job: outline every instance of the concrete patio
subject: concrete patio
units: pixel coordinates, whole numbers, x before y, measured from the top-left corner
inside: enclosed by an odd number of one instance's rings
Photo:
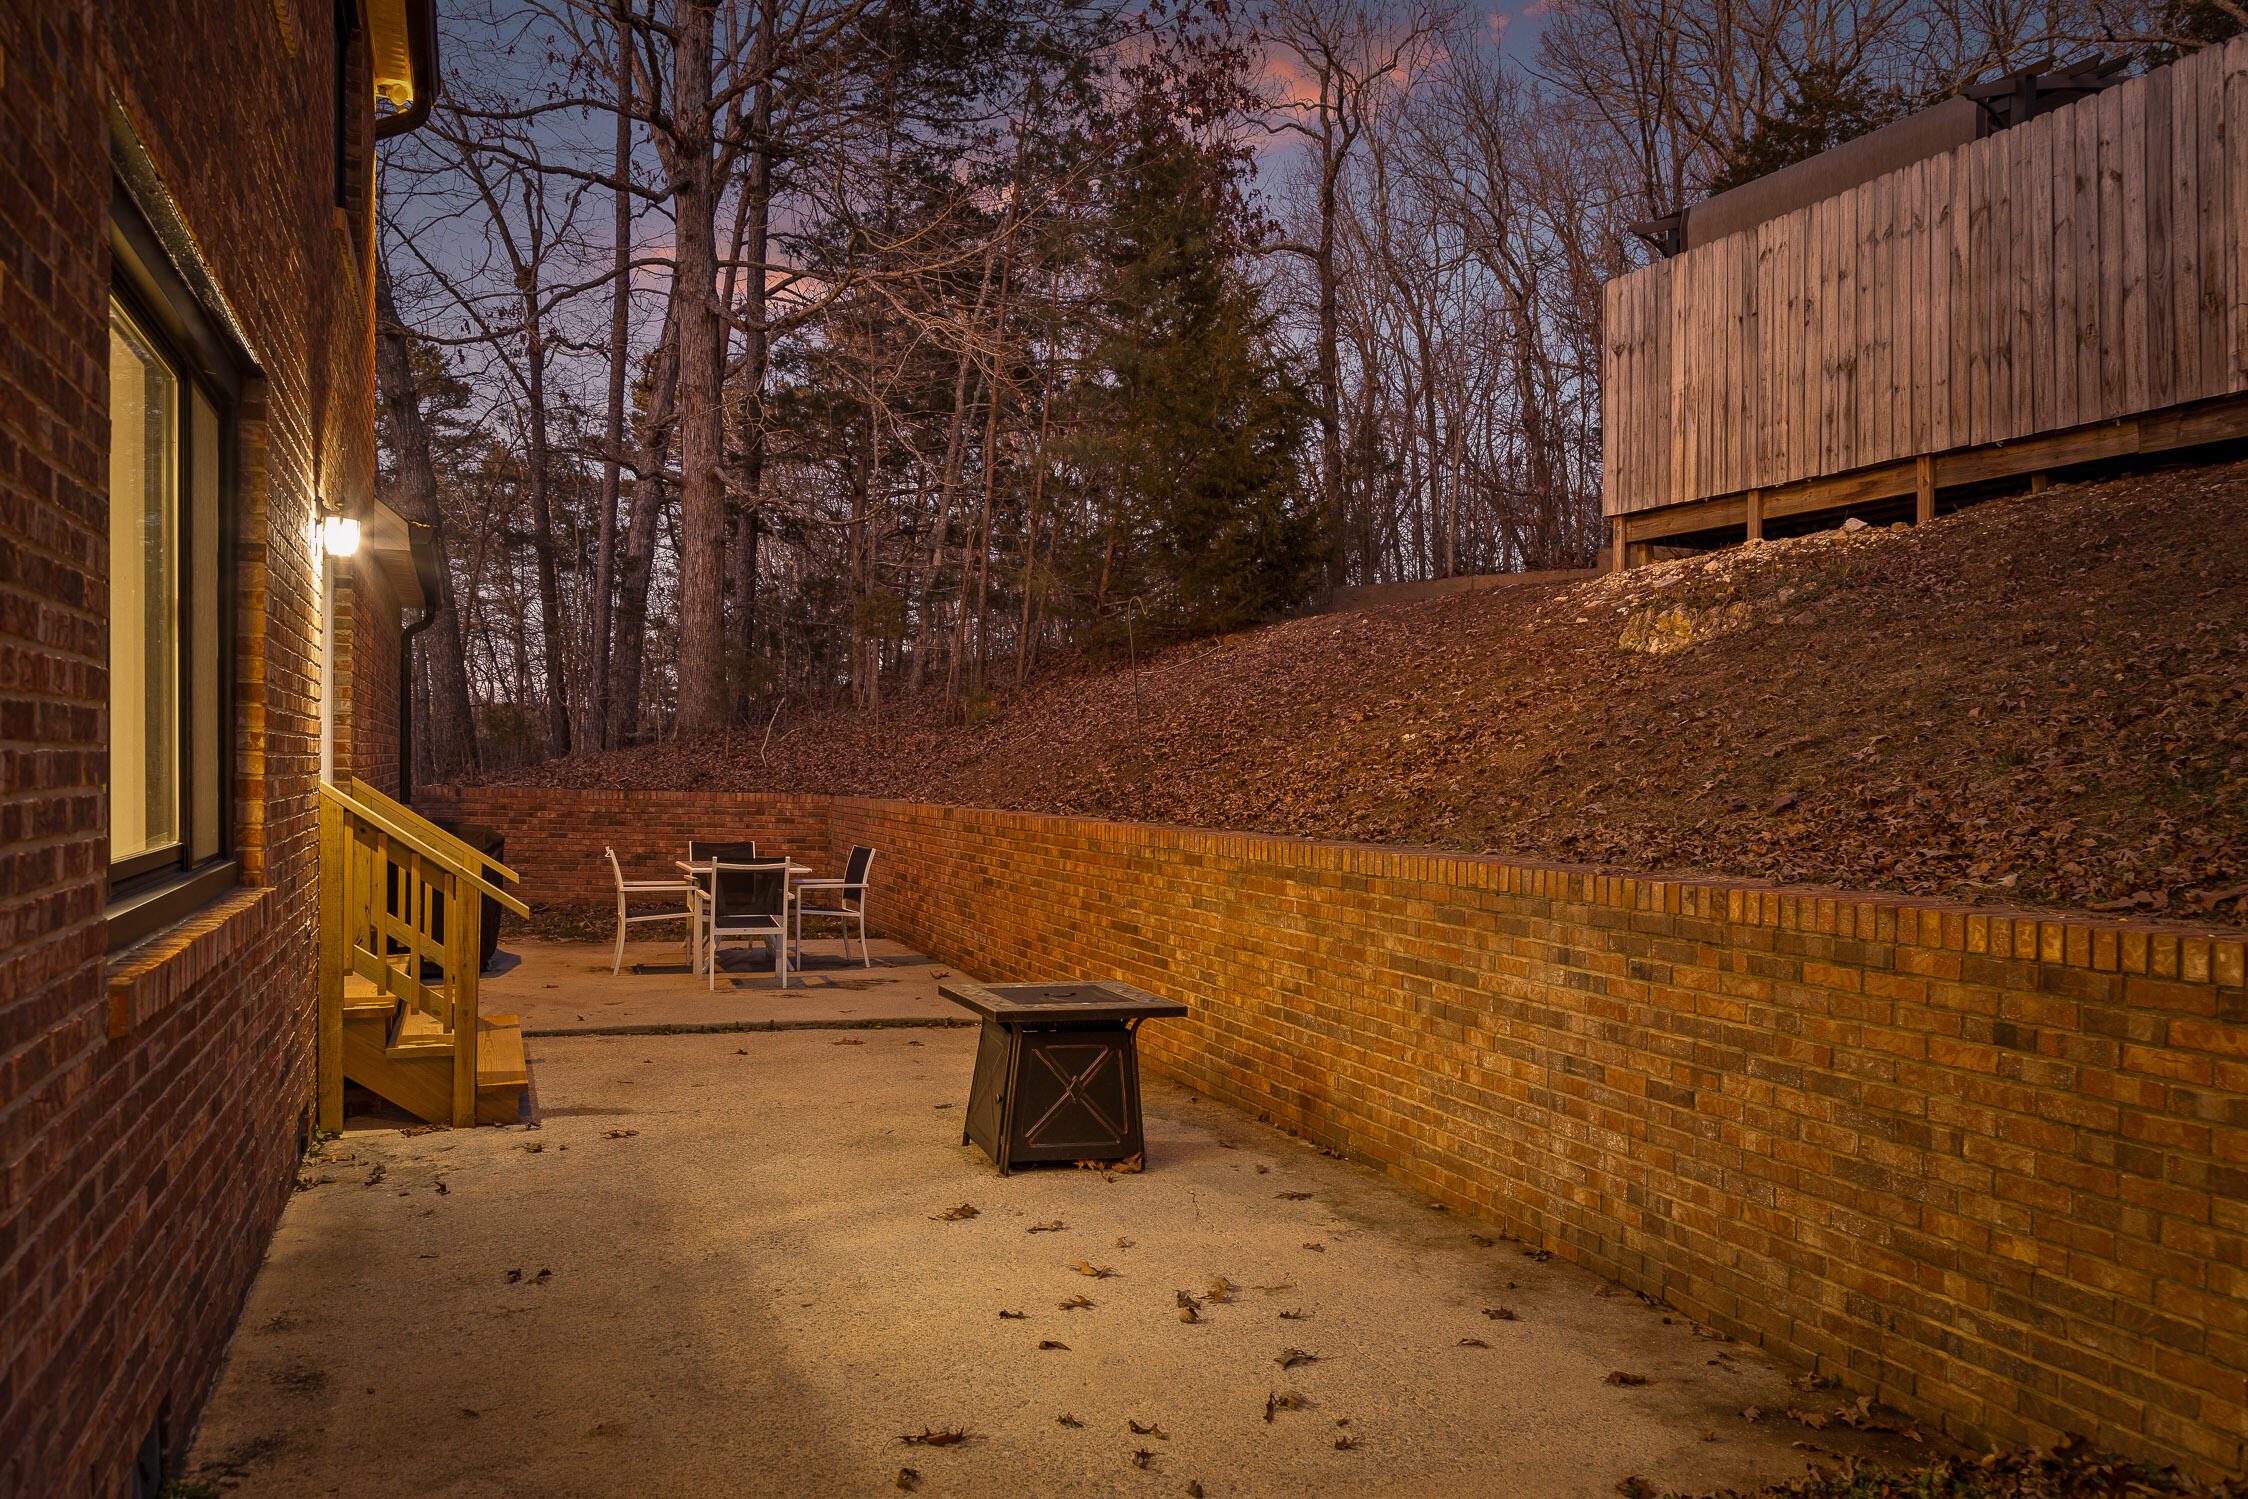
[[[1830,1417],[1840,1400],[1636,1297],[1202,1098],[1150,1081],[1144,1175],[1047,1168],[1003,1179],[959,1135],[976,1035],[933,1027],[936,965],[890,946],[869,988],[835,965],[800,991],[705,989],[664,973],[609,977],[607,947],[528,943],[490,1001],[521,1009],[532,1040],[535,1124],[459,1131],[404,1131],[394,1119],[361,1117],[303,1173],[208,1406],[186,1476],[248,1495],[862,1495],[1424,1495],[1602,1499],[1627,1475],[1688,1492],[1794,1476],[1823,1451],[1925,1461],[1930,1448],[1830,1421],[1817,1431],[1783,1413]],[[769,1023],[823,1027],[747,1033],[557,1034],[565,1029]],[[900,1439],[950,1429],[968,1437],[939,1448]],[[1182,1322],[1180,1291],[1203,1303]]]

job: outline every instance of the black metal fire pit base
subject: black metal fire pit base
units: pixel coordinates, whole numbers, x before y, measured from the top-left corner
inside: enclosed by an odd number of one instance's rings
[[[939,995],[978,1014],[983,1021],[962,1140],[980,1146],[1005,1175],[1017,1166],[1037,1163],[1124,1160],[1145,1153],[1135,1030],[1146,1018],[1185,1017],[1187,1008],[1120,982],[982,985],[959,981],[939,985]]]

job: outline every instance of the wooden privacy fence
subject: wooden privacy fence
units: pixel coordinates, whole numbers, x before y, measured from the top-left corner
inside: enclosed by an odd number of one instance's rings
[[[2243,37],[1729,237],[1617,278],[1604,290],[1604,512],[1619,517],[2108,422],[2248,391],[2248,37]]]

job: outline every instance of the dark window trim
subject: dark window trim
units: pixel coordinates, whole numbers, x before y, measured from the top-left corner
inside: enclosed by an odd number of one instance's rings
[[[223,857],[189,871],[175,870],[160,879],[139,883],[135,888],[114,894],[107,910],[107,948],[111,953],[130,945],[178,921],[236,889],[240,882],[239,865],[232,857]]]
[[[355,199],[353,178],[359,164],[352,147],[355,121],[351,113],[359,107],[352,86],[352,65],[364,31],[356,0],[334,0],[334,121],[333,144],[334,170],[334,200],[337,207],[351,207]]]
[[[177,745],[181,836],[173,845],[109,865],[108,949],[114,952],[239,884],[235,852],[234,746],[238,488],[235,442],[244,369],[162,249],[160,242],[121,182],[114,182],[111,219],[112,273],[110,292],[152,337],[181,385],[176,491],[181,638]],[[193,729],[195,613],[190,577],[198,544],[193,486],[197,454],[192,390],[211,402],[218,427],[215,607],[218,766],[202,767]],[[216,781],[217,851],[198,864],[190,863],[199,830],[192,811],[199,776],[207,773]]]

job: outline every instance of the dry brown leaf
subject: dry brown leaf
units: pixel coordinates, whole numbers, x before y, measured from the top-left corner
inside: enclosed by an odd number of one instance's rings
[[[1501,1306],[1483,1309],[1483,1315],[1490,1319],[1500,1321],[1519,1321],[1518,1315],[1510,1308]]]
[[[1650,1383],[1646,1376],[1615,1370],[1606,1375],[1604,1383],[1620,1386],[1640,1386]]]
[[[961,1204],[936,1215],[932,1215],[930,1221],[958,1221],[972,1219],[980,1215],[973,1205]]]
[[[1026,1232],[1031,1234],[1061,1231],[1066,1229],[1068,1225],[1058,1220],[1052,1222],[1033,1224],[1027,1228]]]
[[[1037,1345],[1039,1350],[1047,1350],[1070,1351],[1069,1345],[1055,1340],[1043,1340]]]
[[[966,1440],[970,1434],[964,1429],[954,1429],[932,1430],[925,1427],[922,1433],[904,1435],[899,1438],[901,1442],[911,1445],[924,1445],[932,1447],[942,1447],[957,1444]]]
[[[916,1491],[921,1481],[921,1476],[918,1471],[910,1467],[901,1467],[894,1480],[896,1488],[908,1492]]]
[[[1284,1191],[1274,1194],[1276,1198],[1281,1200],[1298,1201],[1310,1199],[1313,1194],[1307,1191]]]
[[[1135,1420],[1128,1419],[1128,1427],[1133,1434],[1146,1435],[1152,1435],[1160,1439],[1169,1440],[1168,1434],[1162,1430],[1159,1423],[1152,1423],[1143,1425]]]
[[[1090,1309],[1097,1305],[1093,1299],[1082,1295],[1074,1295],[1056,1304],[1058,1309],[1065,1310]]]
[[[1082,1428],[1084,1423],[1073,1415],[1065,1413],[1056,1417],[1057,1424],[1070,1428]]]
[[[1116,1274],[1113,1267],[1095,1265],[1083,1260],[1070,1262],[1069,1268],[1082,1275],[1097,1279],[1108,1278]]]
[[[1319,1356],[1299,1348],[1289,1347],[1276,1356],[1274,1362],[1284,1370],[1319,1361]]]

